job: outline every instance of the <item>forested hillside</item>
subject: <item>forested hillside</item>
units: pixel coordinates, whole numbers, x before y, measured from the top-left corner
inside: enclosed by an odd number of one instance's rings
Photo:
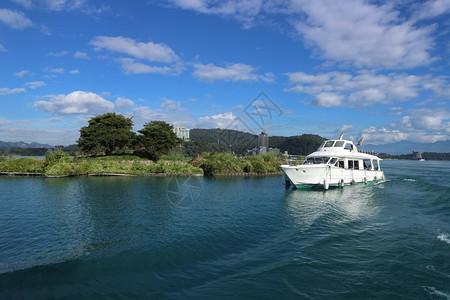
[[[280,148],[281,152],[288,151],[289,154],[298,155],[307,155],[317,150],[320,144],[326,139],[317,135],[309,134],[303,134],[299,136],[295,136],[287,137],[277,136],[269,137],[269,146],[275,148]]]
[[[190,137],[191,143],[195,143],[202,142],[202,145],[197,145],[197,151],[203,152],[203,147],[208,145],[210,149],[217,149],[217,151],[233,151],[238,154],[246,154],[248,149],[252,149],[258,146],[258,136],[253,134],[234,130],[220,129],[192,129],[190,132]],[[317,135],[309,134],[302,134],[304,135],[287,137],[279,136],[269,136],[269,147],[274,148],[279,148],[281,152],[288,151],[289,154],[300,155],[307,155],[316,150],[325,139]]]

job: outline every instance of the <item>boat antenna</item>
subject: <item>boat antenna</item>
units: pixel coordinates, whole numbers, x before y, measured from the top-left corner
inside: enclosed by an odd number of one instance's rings
[[[343,132],[342,132],[339,137],[339,140],[342,140],[343,136]]]

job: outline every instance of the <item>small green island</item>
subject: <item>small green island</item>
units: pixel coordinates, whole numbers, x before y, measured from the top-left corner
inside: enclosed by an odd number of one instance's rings
[[[132,119],[119,114],[109,113],[90,118],[88,126],[80,128],[80,136],[75,147],[71,147],[72,153],[63,151],[63,147],[59,147],[54,151],[46,151],[44,158],[0,156],[0,175],[17,175],[59,177],[86,175],[119,176],[234,176],[257,175],[281,175],[279,168],[281,158],[272,153],[251,156],[235,153],[220,143],[216,144],[206,142],[200,138],[196,141],[181,141],[175,134],[171,125],[162,121],[152,121],[146,124],[137,133],[132,131],[133,124]],[[245,146],[253,146],[257,141],[249,140],[241,136],[235,136],[235,142],[246,141],[241,147],[243,152]],[[315,148],[323,141],[318,135],[311,146]]]
[[[190,129],[190,140],[182,140],[175,134],[173,126],[163,121],[152,121],[143,125],[143,129],[133,132],[133,120],[117,113],[108,113],[91,118],[87,126],[80,128],[80,136],[76,144],[67,146],[57,146],[53,149],[43,148],[0,148],[0,175],[12,175],[58,177],[89,175],[94,176],[238,176],[281,175],[279,168],[281,162],[287,158],[285,154],[280,154],[280,149],[296,156],[299,164],[307,154],[314,152],[325,139],[317,135],[309,134],[288,137],[278,136],[270,137],[271,150],[261,154],[257,150],[260,143],[258,136],[250,133],[228,129]],[[442,153],[422,152],[423,158],[427,160],[450,160],[450,153]],[[415,151],[413,154],[399,155],[392,155],[384,153],[376,153],[382,159],[417,159]],[[41,158],[32,158],[37,155]]]

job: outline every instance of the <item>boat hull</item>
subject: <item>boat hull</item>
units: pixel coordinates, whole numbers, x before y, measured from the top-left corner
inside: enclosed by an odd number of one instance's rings
[[[341,186],[358,183],[370,183],[377,180],[381,180],[385,179],[384,172],[380,170],[349,169],[345,169],[333,166],[325,165],[321,166],[313,165],[301,165],[297,166],[283,165],[279,168],[284,172],[286,177],[295,187],[300,188],[315,186],[322,186],[327,189],[328,187],[335,186]]]

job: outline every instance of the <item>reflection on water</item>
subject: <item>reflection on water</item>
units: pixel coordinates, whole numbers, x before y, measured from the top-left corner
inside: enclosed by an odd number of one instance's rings
[[[378,214],[381,208],[376,199],[376,192],[380,187],[376,185],[356,185],[340,189],[336,188],[325,191],[321,190],[292,190],[287,196],[285,200],[287,213],[297,224],[306,229],[323,216],[327,216],[328,221],[336,224],[354,221],[371,218]]]

